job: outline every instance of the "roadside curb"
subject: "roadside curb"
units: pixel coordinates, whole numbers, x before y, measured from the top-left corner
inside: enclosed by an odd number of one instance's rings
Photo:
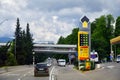
[[[2,74],[6,72],[9,72],[7,67],[3,67],[5,68],[0,68],[0,74]]]

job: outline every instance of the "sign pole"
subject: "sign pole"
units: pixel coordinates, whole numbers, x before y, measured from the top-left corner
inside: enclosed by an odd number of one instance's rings
[[[81,19],[81,24],[83,25],[79,27],[78,38],[78,66],[80,70],[81,66],[82,68],[84,64],[84,69],[89,68],[90,68],[89,64],[91,63],[87,62],[90,60],[90,56],[91,46],[91,29],[89,19],[85,16]],[[82,63],[82,67],[81,65]]]

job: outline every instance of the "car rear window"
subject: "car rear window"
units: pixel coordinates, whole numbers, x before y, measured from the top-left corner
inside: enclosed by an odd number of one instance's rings
[[[47,64],[38,64],[35,66],[40,67],[47,67]]]
[[[120,56],[118,56],[116,57],[120,59]]]

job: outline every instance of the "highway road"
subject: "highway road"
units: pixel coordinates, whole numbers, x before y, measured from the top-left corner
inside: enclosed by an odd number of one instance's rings
[[[82,72],[75,69],[73,69],[73,65],[67,65],[66,67],[62,67],[55,65],[50,68],[50,76],[53,75],[54,75],[57,80],[120,80],[120,63],[116,63],[112,62],[113,63],[105,63],[100,65],[103,66],[99,69],[97,69],[90,71]],[[26,66],[13,67],[9,69],[8,68],[8,72],[1,72],[0,75],[0,80],[51,80],[51,78],[49,76],[45,77],[34,77],[33,74],[33,70],[34,70],[33,66],[29,66],[25,65]]]
[[[10,69],[10,71],[1,73],[0,76],[0,80],[49,80],[49,76],[47,77],[34,77],[34,75],[33,70],[34,70],[33,66],[20,66],[22,67],[18,67],[16,68],[15,66],[15,69],[12,69],[14,68]],[[9,70],[9,69],[8,68],[8,70]]]

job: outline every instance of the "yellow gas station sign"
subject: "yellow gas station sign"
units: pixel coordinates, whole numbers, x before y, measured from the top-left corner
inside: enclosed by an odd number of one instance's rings
[[[89,36],[88,32],[83,31],[79,31],[78,34],[78,60],[84,60],[89,59]]]
[[[85,20],[82,24],[83,28],[88,28],[88,22],[86,21]]]

